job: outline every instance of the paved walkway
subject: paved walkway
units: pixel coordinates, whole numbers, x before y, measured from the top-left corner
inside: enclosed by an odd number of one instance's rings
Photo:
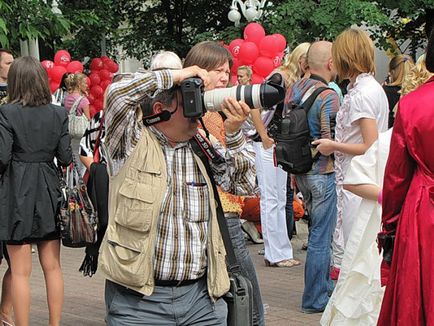
[[[249,249],[254,260],[260,282],[264,303],[266,307],[266,326],[296,326],[319,325],[320,314],[304,314],[300,312],[301,299],[303,288],[303,265],[287,269],[266,267],[263,262],[263,256],[258,256],[257,251],[263,246],[259,245],[249,245]],[[65,302],[63,312],[62,325],[75,326],[94,326],[105,325],[104,318],[105,311],[104,304],[104,279],[98,274],[91,278],[83,277],[78,270],[84,255],[82,249],[74,249],[62,248],[62,265],[65,281]],[[48,325],[48,314],[46,305],[45,286],[41,269],[37,260],[37,254],[33,254],[33,271],[31,281],[32,298],[31,309],[31,326]],[[294,256],[304,262],[306,252],[301,250],[302,243],[306,238],[306,225],[302,222],[297,222],[299,234],[293,238]],[[0,276],[5,272],[5,264],[1,264],[0,269]]]

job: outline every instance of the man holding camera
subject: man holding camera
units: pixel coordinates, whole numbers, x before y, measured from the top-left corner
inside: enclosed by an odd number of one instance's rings
[[[210,325],[226,325],[227,306],[220,297],[229,290],[229,282],[225,260],[225,249],[218,226],[214,196],[210,179],[203,164],[193,151],[189,140],[197,134],[197,119],[184,117],[182,93],[176,85],[188,77],[199,76],[207,87],[210,81],[207,71],[194,66],[180,70],[164,70],[146,73],[131,80],[119,82],[110,86],[107,96],[106,123],[107,132],[105,141],[110,175],[109,223],[100,253],[100,269],[107,277],[105,293],[108,325],[189,325],[193,324]],[[255,186],[254,161],[244,154],[245,140],[240,130],[250,111],[245,103],[228,97],[221,106],[225,114],[226,148],[213,142],[214,149],[224,158],[224,162],[218,166],[210,162],[216,183],[226,191],[240,194],[252,192]],[[144,126],[144,122],[139,118],[142,114],[151,118],[144,120],[153,126]],[[136,112],[138,102],[142,103],[142,112]]]
[[[306,313],[322,312],[327,304],[332,286],[329,273],[330,269],[331,249],[332,236],[336,222],[336,197],[334,167],[334,161],[332,156],[316,155],[310,172],[296,176],[297,184],[303,195],[311,218],[311,225],[309,229],[309,238],[305,270],[305,285],[302,302],[302,310]],[[286,103],[303,104],[315,90],[320,87],[326,88],[329,82],[336,78],[336,73],[333,66],[331,56],[332,42],[320,41],[312,44],[308,50],[307,59],[311,74],[309,78],[299,80],[287,90]],[[326,138],[333,139],[336,114],[339,108],[339,97],[333,89],[324,89],[315,99],[307,115],[311,139]]]

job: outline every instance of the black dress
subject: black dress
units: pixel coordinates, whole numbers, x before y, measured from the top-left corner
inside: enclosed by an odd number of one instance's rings
[[[0,105],[0,240],[5,240],[8,244],[21,243],[30,243],[46,239],[51,239],[57,236],[56,217],[60,195],[59,179],[53,159],[57,158],[59,165],[67,165],[72,161],[72,155],[68,130],[68,116],[65,109],[51,104],[38,107],[23,107],[17,104]]]
[[[399,86],[394,86],[384,85],[383,88],[386,94],[388,101],[389,107],[388,128],[389,128],[393,127],[395,116],[394,112],[393,111],[400,98],[400,93],[401,87]]]

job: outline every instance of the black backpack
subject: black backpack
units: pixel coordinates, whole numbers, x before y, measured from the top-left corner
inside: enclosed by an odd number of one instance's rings
[[[269,127],[269,134],[274,139],[276,144],[275,149],[275,158],[277,165],[287,172],[294,174],[304,174],[311,170],[313,162],[316,158],[312,158],[311,145],[311,138],[308,124],[307,115],[317,96],[322,92],[331,88],[325,87],[318,87],[301,105],[293,104],[291,109],[284,118],[282,115],[283,105],[278,106]]]

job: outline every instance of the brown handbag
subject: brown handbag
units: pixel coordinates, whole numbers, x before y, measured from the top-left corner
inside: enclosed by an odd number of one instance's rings
[[[58,223],[62,240],[62,244],[67,247],[80,248],[95,243],[97,239],[97,215],[90,199],[87,193],[87,189],[83,180],[79,175],[75,162],[66,170],[66,179],[61,178],[61,187],[62,197],[60,202],[60,206]]]

